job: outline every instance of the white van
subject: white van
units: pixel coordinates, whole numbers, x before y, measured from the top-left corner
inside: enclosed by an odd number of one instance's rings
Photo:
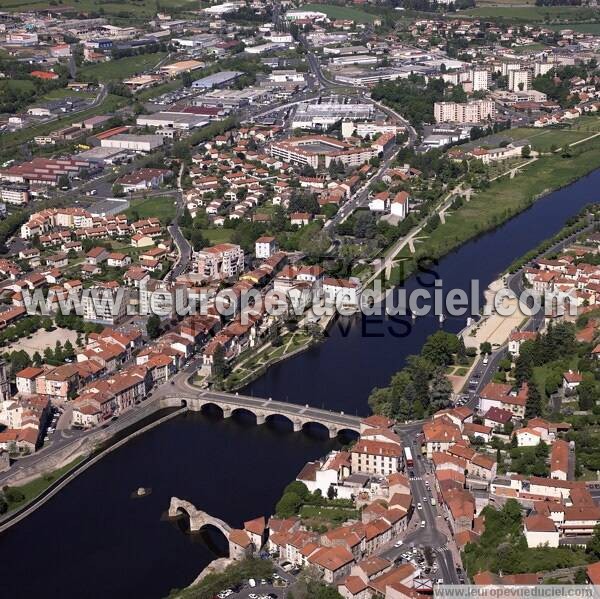
[[[256,587],[256,583],[255,579],[251,578],[248,581],[249,586],[252,588]]]

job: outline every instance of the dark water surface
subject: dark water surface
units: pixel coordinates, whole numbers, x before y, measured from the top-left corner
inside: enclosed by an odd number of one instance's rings
[[[199,538],[184,534],[178,525],[162,519],[172,495],[189,500],[199,508],[236,526],[253,517],[270,514],[282,490],[307,460],[323,455],[339,443],[304,433],[292,433],[282,424],[261,426],[235,419],[223,421],[199,414],[188,414],[168,422],[116,450],[78,478],[27,519],[0,536],[1,595],[7,597],[92,598],[163,598],[171,588],[188,585],[215,554]],[[406,355],[418,352],[427,336],[439,328],[439,322],[432,317],[415,320],[409,336],[399,337],[405,325],[381,318],[355,319],[345,322],[346,332],[334,325],[328,342],[275,366],[244,391],[255,395],[361,414],[367,413],[367,397],[373,386],[386,384],[390,376],[403,365]],[[567,218],[577,213],[585,204],[599,200],[600,170],[545,198],[501,227],[470,242],[440,261],[437,271],[446,288],[469,288],[471,279],[479,279],[481,291],[516,258],[559,230]],[[131,500],[131,495],[139,485],[153,489],[148,497]],[[464,319],[444,321],[444,329],[458,332],[464,325]],[[414,276],[405,283],[410,291],[421,284]],[[421,277],[426,284],[432,277]]]

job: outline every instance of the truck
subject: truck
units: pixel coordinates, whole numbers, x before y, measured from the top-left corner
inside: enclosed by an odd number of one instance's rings
[[[407,466],[412,467],[414,463],[411,451],[409,447],[405,447],[404,450],[404,454],[406,465]]]

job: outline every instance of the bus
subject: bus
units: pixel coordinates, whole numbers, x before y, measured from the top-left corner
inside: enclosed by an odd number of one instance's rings
[[[413,465],[413,460],[411,451],[409,447],[405,447],[404,450],[404,454],[405,458],[406,466],[412,467]]]

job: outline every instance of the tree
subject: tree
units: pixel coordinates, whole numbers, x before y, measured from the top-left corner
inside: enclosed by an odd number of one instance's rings
[[[289,518],[297,513],[302,504],[302,500],[296,493],[290,492],[289,493],[285,493],[276,505],[276,512],[279,517],[284,518]]]
[[[308,489],[305,484],[300,481],[293,481],[287,485],[284,490],[283,494],[290,493],[294,493],[303,500],[305,500],[309,497],[310,493]]]
[[[193,80],[191,73],[188,71],[186,71],[182,73],[182,82],[184,87],[188,88],[192,86]]]
[[[13,373],[18,372],[31,365],[31,360],[28,354],[23,350],[18,351],[14,351],[10,354],[9,359],[12,369]]]
[[[69,359],[73,359],[75,355],[75,351],[72,344],[68,339],[63,347],[63,354],[64,358]]]
[[[43,362],[43,361],[42,357],[38,351],[37,351],[33,354],[32,361],[34,366],[39,367]]]
[[[597,560],[600,559],[600,524],[596,524],[594,528],[593,534],[587,544],[586,548],[586,552],[591,555]]]
[[[480,344],[480,353],[483,354],[491,354],[492,351],[492,347],[490,342],[484,342]]]
[[[448,406],[452,392],[452,385],[445,375],[443,370],[439,369],[432,380],[430,394],[430,412],[435,412]]]
[[[466,365],[469,361],[464,340],[461,335],[458,338],[458,347],[456,353],[456,361],[458,365]]]
[[[161,332],[161,321],[159,315],[153,314],[149,316],[146,326],[147,334],[150,339],[155,339],[159,337]]]
[[[517,358],[515,362],[514,376],[518,386],[521,386],[523,382],[530,379],[533,371],[531,361],[522,352],[522,347],[521,352]]]
[[[526,402],[525,409],[525,418],[530,419],[541,415],[542,408],[541,401],[541,396],[536,384],[531,378],[528,382],[528,389]]]
[[[521,156],[524,158],[529,158],[531,155],[531,149],[529,145],[526,145],[522,147],[521,152]]]
[[[586,378],[578,385],[577,390],[579,406],[580,410],[589,410],[594,407],[598,395],[595,381],[591,378]]]
[[[437,366],[446,366],[452,364],[453,360],[453,354],[457,352],[459,348],[459,344],[457,336],[445,331],[439,331],[429,336],[422,349],[421,355],[433,364]]]
[[[222,380],[228,375],[229,371],[229,366],[226,360],[225,354],[225,350],[222,344],[219,343],[216,348],[213,354],[213,359],[212,372],[214,376],[217,380]]]

